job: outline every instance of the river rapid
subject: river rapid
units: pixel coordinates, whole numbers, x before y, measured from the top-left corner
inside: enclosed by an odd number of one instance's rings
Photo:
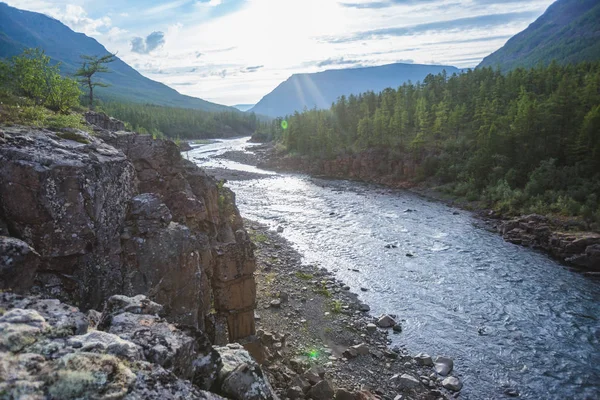
[[[471,214],[419,196],[410,192],[350,181],[318,179],[299,174],[283,174],[267,171],[217,157],[230,150],[249,151],[252,145],[245,138],[220,141],[196,148],[185,155],[202,167],[252,172],[255,179],[230,181],[226,184],[236,193],[238,206],[244,217],[284,229],[282,234],[304,255],[304,262],[318,265],[334,272],[370,305],[372,314],[397,314],[403,327],[403,333],[389,336],[395,344],[404,345],[413,354],[423,351],[435,356],[444,355],[454,359],[456,375],[465,383],[460,397],[464,399],[509,399],[509,392],[516,390],[522,399],[600,399],[600,282],[584,276],[535,251],[505,242],[498,234],[486,230],[484,225]]]

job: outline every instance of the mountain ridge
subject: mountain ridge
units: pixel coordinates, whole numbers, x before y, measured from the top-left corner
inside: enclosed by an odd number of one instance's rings
[[[84,54],[101,56],[109,53],[104,46],[95,39],[74,31],[56,19],[43,14],[19,9],[0,2],[0,58],[8,58],[21,53],[25,48],[38,47],[44,50],[53,62],[60,62],[61,73],[67,75],[73,74],[80,63],[80,55]],[[111,73],[100,75],[98,79],[113,86],[105,88],[97,88],[97,97],[107,100],[113,100],[138,103],[148,103],[166,106],[196,109],[207,111],[233,111],[233,108],[182,94],[164,84],[145,77],[118,57],[115,61],[109,65]]]
[[[483,59],[477,67],[499,67],[503,72],[519,67],[533,67],[539,64],[547,65],[554,60],[561,64],[575,63],[585,61],[594,61],[600,59],[600,0],[558,0],[549,6],[541,16],[524,30],[510,38],[505,45]]]
[[[327,108],[342,95],[358,94],[368,91],[377,92],[389,87],[397,87],[408,81],[422,81],[428,74],[438,74],[445,70],[448,75],[461,72],[458,68],[451,66],[418,64],[395,63],[378,66],[340,69],[331,69],[315,73],[292,74],[288,79],[281,83],[272,91],[266,95],[249,111],[273,117],[277,117],[291,114],[296,111],[301,111],[305,108]]]

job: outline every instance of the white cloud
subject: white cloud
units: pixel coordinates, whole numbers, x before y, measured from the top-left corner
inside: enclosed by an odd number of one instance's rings
[[[219,0],[172,0],[147,9],[127,8],[127,0],[106,0],[102,3],[91,3],[86,0],[7,0],[14,6],[49,13],[77,30],[92,34],[126,61],[151,78],[177,87],[183,93],[227,104],[254,103],[293,73],[309,72],[352,66],[354,61],[363,65],[378,65],[411,59],[416,63],[438,63],[466,67],[476,65],[481,58],[503,45],[507,39],[530,24],[553,0],[516,1],[512,0],[432,0],[428,1],[356,0],[247,0],[224,16],[220,11],[227,10],[232,2]],[[508,13],[531,13],[531,19],[515,19],[500,23],[443,29],[438,28],[466,18]],[[150,32],[165,32],[159,44],[143,54],[132,52],[130,42],[135,37],[146,39]],[[387,32],[391,29],[405,29],[419,25],[441,23],[437,28],[397,34],[363,35],[370,31]],[[114,14],[120,28],[112,25],[107,15],[109,10],[117,9],[121,14]],[[346,42],[329,39],[357,36],[359,40]],[[252,73],[242,73],[247,67],[263,66]],[[341,3],[357,3],[360,7],[348,7]]]

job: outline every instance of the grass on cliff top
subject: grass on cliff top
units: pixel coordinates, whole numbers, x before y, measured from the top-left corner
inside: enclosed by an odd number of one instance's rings
[[[54,112],[42,106],[36,105],[29,99],[15,96],[4,90],[0,90],[0,123],[7,125],[17,125],[32,126],[38,128],[46,128],[54,130],[58,130],[66,128],[72,128],[87,131],[89,131],[82,114],[76,112],[65,114]]]

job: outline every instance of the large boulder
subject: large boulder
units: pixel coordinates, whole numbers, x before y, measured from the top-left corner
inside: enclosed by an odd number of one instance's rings
[[[215,350],[219,353],[221,360],[218,376],[217,385],[217,391],[227,397],[236,400],[274,400],[278,399],[271,386],[267,377],[257,363],[241,345],[235,344],[230,344],[223,347],[216,347]]]

